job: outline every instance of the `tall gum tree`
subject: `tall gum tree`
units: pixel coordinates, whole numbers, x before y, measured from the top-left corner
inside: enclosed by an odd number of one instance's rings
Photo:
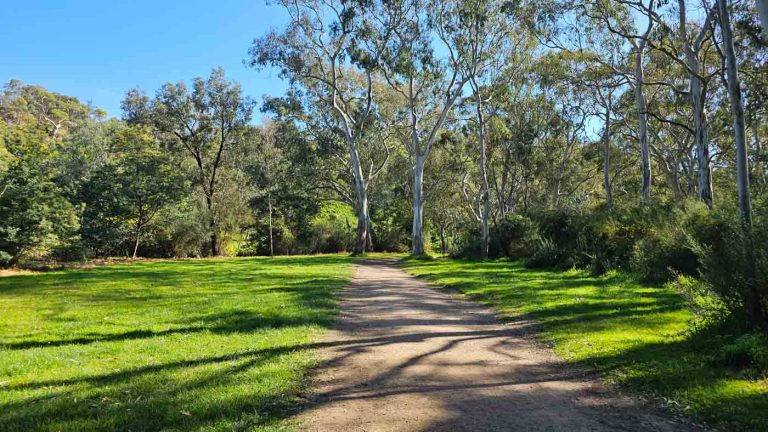
[[[392,117],[392,126],[398,129],[400,138],[410,158],[412,179],[412,239],[411,254],[418,255],[425,253],[424,224],[424,171],[426,162],[443,126],[457,101],[461,97],[468,78],[462,74],[462,54],[456,48],[452,32],[458,30],[450,24],[457,5],[449,0],[398,0],[377,3],[370,20],[376,30],[371,32],[382,49],[380,65],[384,78],[393,91],[402,99],[402,105]],[[382,34],[391,36],[384,41]]]
[[[641,193],[641,201],[646,202],[650,201],[652,183],[651,162],[651,150],[648,131],[648,110],[645,92],[646,81],[645,76],[645,57],[648,47],[648,42],[656,21],[652,18],[658,1],[649,0],[647,4],[642,0],[634,1],[616,0],[615,2],[604,0],[594,0],[587,5],[585,9],[589,15],[605,24],[609,31],[623,37],[630,45],[634,54],[634,67],[631,84],[634,91],[637,116],[637,136],[640,149],[641,174],[642,178]],[[630,17],[632,11],[644,16],[645,22],[644,30],[640,33],[634,29]]]
[[[495,80],[502,69],[502,63],[510,36],[510,28],[502,12],[506,8],[503,2],[492,0],[468,0],[460,3],[457,11],[452,14],[457,21],[455,27],[462,30],[454,33],[455,43],[463,61],[463,75],[467,77],[472,94],[471,98],[475,106],[475,117],[479,155],[478,162],[481,181],[481,244],[480,257],[488,258],[490,239],[489,221],[491,217],[491,201],[487,161],[488,153],[486,139],[487,112],[493,98],[492,91]]]
[[[389,34],[396,26],[395,21],[387,21],[377,38],[368,37],[370,30],[365,18],[369,16],[367,4],[335,0],[281,0],[276,3],[285,9],[289,17],[289,22],[283,31],[270,33],[255,40],[250,50],[250,65],[258,68],[270,66],[281,68],[281,76],[289,79],[293,85],[301,87],[317,103],[334,114],[333,118],[348,148],[350,167],[354,181],[355,208],[358,221],[354,253],[359,254],[365,253],[369,240],[369,227],[370,221],[368,195],[369,184],[385,165],[386,159],[376,168],[367,169],[361,155],[361,147],[376,112],[375,76],[380,51],[376,43],[386,43]]]

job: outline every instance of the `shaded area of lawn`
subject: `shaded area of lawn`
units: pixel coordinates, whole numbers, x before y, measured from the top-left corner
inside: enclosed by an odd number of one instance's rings
[[[692,316],[681,297],[670,288],[641,285],[634,277],[614,273],[595,278],[583,271],[529,270],[518,263],[501,260],[494,261],[438,260],[407,260],[403,262],[408,271],[438,284],[458,290],[498,310],[505,319],[533,319],[541,324],[540,338],[552,345],[558,354],[570,361],[584,365],[603,374],[607,379],[643,392],[659,396],[669,404],[697,418],[724,426],[728,430],[768,431],[768,382],[764,379],[747,379],[738,371],[715,366],[712,361],[713,348],[720,342],[713,336],[690,337],[685,331]]]
[[[281,430],[292,426],[281,420],[294,405],[313,361],[310,348],[335,314],[334,294],[351,278],[351,257],[340,256],[166,261],[115,265],[86,270],[3,277],[0,282],[0,431],[53,430],[58,431],[119,430]]]

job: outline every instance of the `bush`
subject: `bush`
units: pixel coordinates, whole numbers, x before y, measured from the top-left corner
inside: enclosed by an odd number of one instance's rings
[[[550,240],[542,240],[537,251],[526,261],[525,266],[528,268],[538,268],[553,267],[563,262],[563,255],[559,248]]]
[[[550,241],[552,245],[558,249],[562,260],[572,259],[576,256],[580,237],[582,237],[582,233],[585,217],[580,211],[566,208],[564,209],[550,210],[532,214],[531,217],[538,223],[540,236]]]
[[[473,223],[471,228],[467,228],[460,231],[455,242],[455,250],[450,254],[454,258],[478,258],[480,254],[481,234],[480,228]]]
[[[351,250],[354,244],[356,234],[357,220],[353,211],[348,205],[336,202],[332,202],[323,205],[310,223],[310,236],[308,240],[309,249],[313,253],[333,253]]]
[[[748,368],[761,372],[768,369],[768,338],[765,334],[753,333],[748,333],[738,337],[732,342],[724,345],[720,347],[715,358],[716,363],[720,365],[742,369]]]
[[[500,221],[495,232],[499,246],[504,255],[511,258],[518,258],[527,257],[533,255],[536,250],[537,243],[539,237],[537,224],[527,217],[519,214],[509,213]]]
[[[708,208],[702,202],[688,201],[683,206],[673,209],[668,217],[661,218],[651,227],[647,231],[644,236],[636,241],[633,247],[630,264],[632,270],[642,275],[646,281],[659,282],[671,280],[675,275],[680,274],[691,276],[698,276],[700,269],[700,260],[694,250],[696,244],[711,244],[714,221]]]
[[[716,214],[711,245],[698,243],[694,248],[702,262],[702,275],[727,306],[732,313],[746,317],[750,324],[768,331],[768,203],[764,200],[756,202],[753,211],[754,220],[750,228],[743,229],[739,220],[737,211],[733,208],[722,209]]]

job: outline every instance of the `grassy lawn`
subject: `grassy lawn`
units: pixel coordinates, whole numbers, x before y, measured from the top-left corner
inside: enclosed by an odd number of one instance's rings
[[[293,405],[313,360],[308,345],[315,341],[335,313],[334,293],[351,277],[351,259],[342,255],[308,257],[164,261],[114,265],[85,270],[0,277],[0,431],[166,430],[170,431],[281,430],[292,426],[281,419]]]
[[[507,261],[489,261],[485,262],[439,259],[433,261],[421,260],[405,260],[406,269],[413,274],[460,291],[496,309],[505,316],[511,318],[530,317],[542,324],[541,338],[553,345],[557,353],[567,360],[586,365],[602,373],[607,379],[640,391],[658,396],[692,416],[722,426],[727,430],[768,431],[768,381],[765,377],[748,379],[739,371],[713,365],[712,354],[721,343],[711,337],[687,337],[685,331],[692,316],[679,295],[669,288],[643,286],[630,276],[614,274],[593,278],[583,271],[528,270],[520,264]]]

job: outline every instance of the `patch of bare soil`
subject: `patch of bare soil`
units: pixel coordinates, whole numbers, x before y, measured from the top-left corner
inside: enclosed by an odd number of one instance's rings
[[[356,276],[342,294],[340,318],[321,350],[322,358],[308,410],[297,416],[301,425],[308,431],[668,431],[692,431],[701,429],[659,412],[636,398],[625,395],[563,363],[551,351],[528,339],[534,323],[518,322],[510,324],[499,324],[491,310],[449,294],[430,289],[425,283],[405,273],[389,260],[369,260],[358,266]]]

